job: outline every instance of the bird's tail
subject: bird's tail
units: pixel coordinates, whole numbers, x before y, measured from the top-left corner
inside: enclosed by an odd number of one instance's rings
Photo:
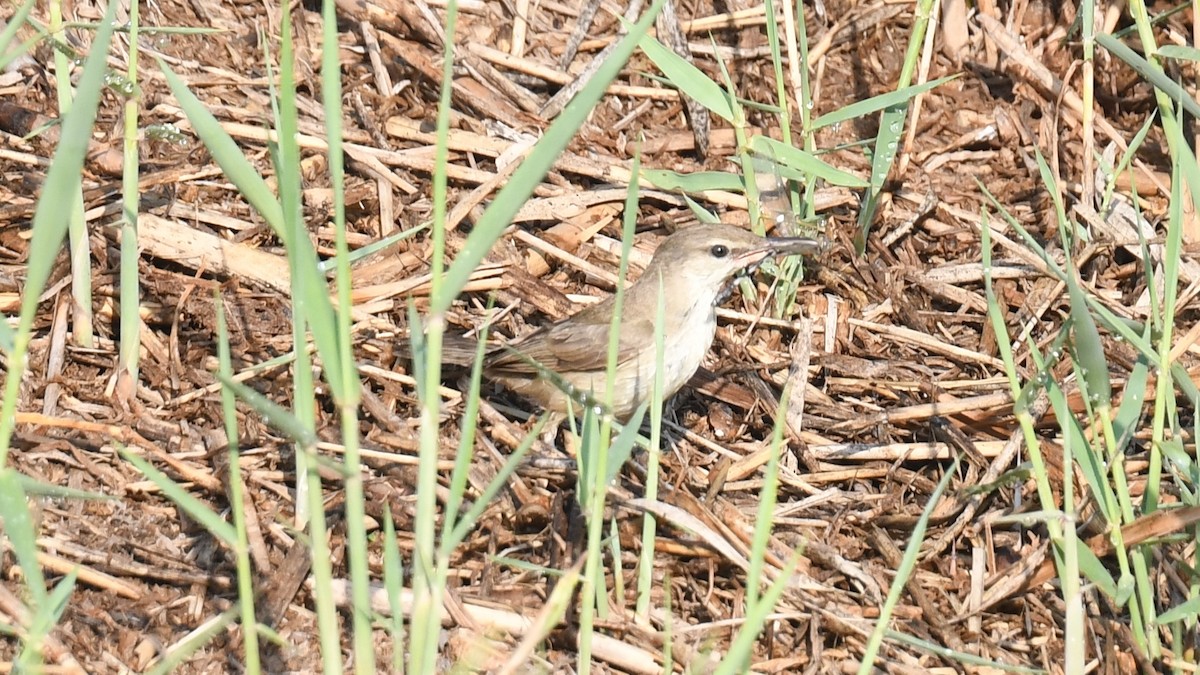
[[[451,334],[445,334],[442,341],[442,361],[443,365],[463,367],[469,367],[475,362],[478,345],[477,339]],[[408,335],[398,338],[395,348],[398,354],[409,360],[413,359],[413,347]]]

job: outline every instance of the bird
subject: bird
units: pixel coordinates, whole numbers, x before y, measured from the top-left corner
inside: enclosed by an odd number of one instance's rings
[[[607,410],[618,420],[625,421],[651,394],[657,368],[656,335],[660,288],[663,298],[663,400],[670,398],[693,377],[711,347],[717,326],[716,309],[728,296],[737,278],[773,257],[791,255],[818,255],[827,248],[823,240],[800,237],[762,237],[735,225],[716,223],[682,228],[664,238],[641,276],[625,290],[618,331],[616,366],[611,399],[606,398],[609,333],[617,306],[615,294],[574,314],[485,351],[482,375],[556,415],[579,414],[582,405],[603,409],[602,402],[612,400]],[[444,345],[445,361],[465,365],[476,356],[472,345],[454,343]]]

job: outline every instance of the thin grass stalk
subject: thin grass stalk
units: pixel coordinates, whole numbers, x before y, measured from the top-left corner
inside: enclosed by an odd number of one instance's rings
[[[874,219],[881,190],[897,154],[898,141],[906,120],[909,101],[886,108],[881,114],[879,130],[873,150],[872,167],[868,195],[859,214],[858,225],[859,231],[855,241],[856,250],[861,254],[864,250],[869,229]],[[911,84],[924,36],[931,16],[933,0],[920,0],[915,6],[913,26],[908,42],[908,46],[896,89],[903,89]]]
[[[794,11],[791,4],[783,0],[782,4],[785,15],[785,32],[793,90],[792,94],[796,102],[800,120],[800,131],[801,147],[807,152],[816,154],[815,132],[812,128],[812,115],[815,105],[812,96],[807,30],[803,2],[797,1]],[[797,196],[793,203],[794,212],[802,219],[807,221],[816,218],[815,199],[817,182],[810,180],[805,183],[803,197]]]
[[[221,390],[221,404],[227,448],[227,463],[231,516],[235,528],[237,544],[235,548],[237,575],[237,586],[245,652],[245,670],[249,673],[258,673],[262,671],[258,643],[258,630],[254,602],[255,595],[254,574],[249,555],[249,547],[244,499],[244,487],[240,470],[237,417],[234,392],[224,386]],[[216,317],[219,372],[224,378],[232,379],[233,373],[224,305],[219,291],[214,291]]]
[[[446,501],[444,522],[439,549],[439,565],[448,565],[453,548],[461,542],[456,532],[462,519],[459,513],[466,492],[474,450],[479,411],[481,404],[481,391],[485,358],[488,347],[487,342],[489,324],[485,324],[477,335],[476,350],[470,376],[469,387],[463,398],[465,404],[462,416],[462,427],[459,445],[455,454],[455,465],[451,475],[450,485]]]
[[[1080,579],[1079,540],[1076,532],[1078,517],[1076,512],[1074,491],[1075,459],[1074,441],[1079,437],[1071,431],[1070,425],[1074,419],[1065,396],[1049,393],[1050,399],[1055,415],[1062,427],[1063,505],[1062,516],[1056,519],[1058,529],[1062,530],[1061,564],[1057,569],[1062,595],[1066,609],[1064,619],[1064,672],[1068,675],[1081,675],[1086,664],[1085,623],[1082,589]],[[1038,362],[1039,369],[1048,364]],[[1034,359],[1038,359],[1037,351],[1033,350]]]
[[[674,640],[673,629],[672,596],[671,592],[672,586],[672,580],[668,568],[664,571],[663,590],[663,606],[662,610],[663,618],[662,637],[663,673],[669,674],[674,672],[673,665],[673,644]]]
[[[1129,551],[1124,543],[1121,525],[1132,522],[1132,507],[1127,480],[1124,474],[1124,456],[1115,445],[1111,434],[1101,434],[1095,442],[1103,447],[1095,448],[1086,444],[1084,449],[1094,455],[1088,461],[1108,469],[1112,483],[1099,475],[1097,500],[1109,526],[1108,535],[1116,555],[1121,577],[1110,592],[1118,605],[1125,605],[1131,593],[1137,596],[1129,603],[1130,623],[1134,641],[1147,653],[1143,600],[1150,591],[1145,563],[1139,550]],[[1079,355],[1082,350],[1077,348],[1073,365],[1084,401],[1087,419],[1098,420],[1101,425],[1111,426],[1106,420],[1111,417],[1110,412],[1099,413],[1093,404],[1095,396],[1090,393],[1086,367],[1080,363]],[[1065,393],[1051,380],[1047,390],[1059,419],[1072,421],[1073,415],[1065,400]],[[1031,353],[1041,372],[1049,372],[1050,365],[1043,362],[1038,352],[1031,347]],[[1077,325],[1072,334],[1077,343],[1082,341]],[[1064,575],[1062,558],[1058,558],[1060,577]],[[1073,315],[1077,317],[1082,313],[1073,306]],[[1075,431],[1064,424],[1063,433]],[[1052,539],[1056,536],[1056,529],[1050,528]],[[1082,307],[1082,299],[1072,301]],[[1058,520],[1052,519],[1047,524],[1057,524]]]
[[[280,231],[286,245],[291,277],[293,346],[296,356],[293,372],[293,413],[307,436],[315,436],[316,420],[315,385],[311,357],[305,347],[308,337],[307,327],[320,321],[318,305],[310,303],[315,261],[302,212],[298,170],[300,158],[296,140],[298,115],[295,97],[294,58],[290,10],[284,8],[281,12],[280,62],[279,79],[283,86],[271,99],[278,132],[276,167],[278,175],[279,203],[282,215]],[[341,631],[338,623],[332,589],[332,564],[329,557],[329,540],[325,519],[321,479],[314,467],[319,459],[312,442],[296,442],[297,477],[297,525],[309,527],[319,638],[325,672],[342,672]],[[268,75],[273,74],[267,53]],[[263,44],[268,46],[269,42],[264,36]],[[274,77],[269,79],[274,90]],[[320,287],[326,286],[322,277]]]
[[[614,515],[608,519],[608,535],[607,539],[609,556],[613,563],[613,576],[612,599],[621,615],[626,613],[624,577],[621,562],[623,558],[619,533],[618,520]],[[602,612],[602,618],[606,618]]]
[[[783,68],[782,58],[776,17],[775,0],[765,0],[766,23],[765,28],[771,55],[771,61],[775,90],[775,98],[780,111],[778,116],[782,143],[792,145],[792,137],[790,108]]]
[[[930,65],[934,51],[934,45],[940,19],[941,2],[934,2],[930,8],[928,25],[924,32],[924,37],[916,79],[919,84],[927,81]],[[926,93],[922,92],[913,97],[911,108],[911,114],[915,124],[908,125],[902,150],[901,160],[897,167],[896,174],[902,176],[907,172],[915,137],[917,132],[917,121],[919,121]]]
[[[1063,534],[1063,564],[1059,572],[1060,585],[1065,607],[1064,620],[1064,675],[1083,675],[1086,664],[1086,645],[1085,641],[1086,617],[1084,612],[1082,588],[1080,581],[1077,524],[1078,514],[1076,513],[1074,487],[1075,464],[1073,443],[1075,435],[1064,429],[1062,435],[1062,463],[1063,521],[1061,527]],[[1061,417],[1056,409],[1057,420],[1070,420],[1069,411],[1064,411]]]
[[[8,450],[16,422],[16,410],[20,397],[20,387],[27,367],[28,351],[40,298],[66,233],[66,223],[70,216],[71,195],[80,193],[82,167],[100,98],[107,53],[112,38],[115,2],[109,1],[103,20],[93,39],[91,51],[84,65],[73,109],[62,116],[60,141],[50,165],[33,217],[26,274],[17,328],[12,333],[12,348],[8,356],[7,369],[0,406],[0,468],[6,466]]]
[[[713,671],[713,675],[732,675],[736,673],[751,672],[747,666],[753,655],[753,647],[762,631],[763,626],[785,590],[791,585],[794,573],[802,558],[800,552],[795,552],[780,571],[778,577],[770,584],[761,598],[747,613],[743,624],[731,641],[727,655]]]
[[[1155,123],[1155,114],[1150,114],[1129,143],[1127,149],[1121,156],[1117,164],[1106,178],[1102,199],[1097,210],[1101,213],[1106,213],[1111,210],[1116,191],[1117,177],[1124,172],[1129,178],[1131,204],[1140,219],[1142,215],[1140,208],[1141,201],[1137,188],[1137,175],[1132,169],[1133,161]],[[1142,235],[1142,230],[1138,228],[1139,239]],[[1144,259],[1151,259],[1148,254]],[[1150,306],[1157,306],[1152,301]],[[1152,283],[1149,290],[1153,292]]]
[[[1183,192],[1185,188],[1179,156],[1173,156],[1172,191],[1167,228],[1167,239],[1161,269],[1163,294],[1160,312],[1151,314],[1151,320],[1158,323],[1157,362],[1159,373],[1169,373],[1172,368],[1171,355],[1178,300],[1179,264],[1182,254],[1182,237],[1185,213]],[[1167,441],[1166,432],[1168,410],[1174,411],[1174,406],[1167,407],[1174,394],[1171,378],[1161,375],[1156,380],[1155,403],[1152,422],[1149,462],[1141,512],[1148,514],[1157,510],[1162,472],[1162,448]],[[1146,547],[1138,547],[1135,566],[1143,612],[1148,626],[1156,626],[1153,587],[1149,578],[1149,556],[1152,552]],[[1162,654],[1158,631],[1152,631],[1147,636],[1151,656],[1156,658]],[[1102,412],[1101,419],[1106,441],[1115,445],[1111,416]]]
[[[1137,516],[1133,509],[1131,496],[1125,469],[1125,454],[1118,451],[1112,425],[1111,404],[1107,402],[1096,410],[1102,432],[1102,440],[1110,450],[1110,455],[1113,459],[1113,473],[1125,520],[1111,525],[1111,537],[1120,562],[1124,567],[1126,555],[1131,562],[1135,587],[1135,596],[1130,603],[1131,627],[1135,632],[1135,642],[1143,642],[1147,654],[1154,659],[1161,657],[1161,642],[1155,624],[1155,587],[1150,578],[1150,569],[1153,553],[1147,546],[1138,546],[1126,552],[1120,525],[1134,522]]]
[[[454,524],[453,529],[449,531],[441,545],[441,552],[443,571],[448,574],[451,553],[455,547],[465,539],[484,512],[504,487],[538,439],[547,422],[548,416],[544,413],[522,440],[520,444],[471,506]]]
[[[76,344],[86,348],[94,347],[89,236],[85,223],[83,198],[81,189],[70,195],[59,195],[71,203],[68,225],[69,239],[69,256],[72,278],[72,337]],[[71,77],[71,61],[65,49],[54,49],[56,91],[60,119],[68,114],[73,104]],[[48,3],[49,17],[49,30],[53,38],[66,45],[61,0],[52,0]]]
[[[1118,588],[1125,589],[1127,579],[1133,579],[1136,598],[1130,605],[1130,619],[1135,641],[1156,658],[1160,647],[1156,632],[1145,630],[1147,618],[1153,615],[1153,589],[1150,584],[1145,548],[1125,550],[1121,526],[1132,523],[1135,518],[1124,462],[1125,456],[1116,445],[1111,429],[1112,405],[1112,391],[1104,349],[1093,315],[1088,309],[1083,288],[1072,255],[1078,236],[1076,222],[1067,216],[1059,183],[1041,154],[1036,153],[1039,169],[1053,202],[1063,247],[1066,253],[1065,270],[1071,305],[1071,324],[1075,347],[1074,360],[1079,384],[1090,419],[1098,421],[1104,431],[1100,441],[1105,445],[1103,454],[1110,466],[1113,490],[1119,510],[1109,513],[1110,537],[1116,550],[1122,578]]]
[[[775,421],[767,464],[764,468],[762,486],[759,492],[759,503],[752,538],[746,582],[746,610],[749,614],[759,601],[759,591],[772,531],[779,481],[779,459],[784,442],[783,431],[785,426],[790,390],[790,382],[780,395],[780,401],[775,417]]]
[[[1138,72],[1154,84],[1153,89],[1172,161],[1180,163],[1183,177],[1186,181],[1186,188],[1182,193],[1188,201],[1186,213],[1193,222],[1200,210],[1200,169],[1193,151],[1186,142],[1181,114],[1175,110],[1174,104],[1189,108],[1195,116],[1197,105],[1190,92],[1180,91],[1173,78],[1166,75],[1159,60],[1157,43],[1154,38],[1153,21],[1149,15],[1144,0],[1130,0],[1129,13],[1134,22],[1144,55],[1146,72]],[[1122,43],[1112,44],[1112,37],[1101,36],[1096,39],[1111,50],[1121,48],[1127,50]],[[1170,84],[1178,94],[1177,102],[1163,88]]]
[[[1013,388],[1014,415],[1017,419],[1025,441],[1032,469],[1040,505],[1043,510],[1054,510],[1056,507],[1049,479],[1049,474],[1042,454],[1040,440],[1036,432],[1036,424],[1029,412],[1029,406],[1041,388],[1035,384],[1024,389],[1020,387],[1015,369],[1010,374],[1010,384]],[[1061,532],[1053,525],[1048,525],[1052,538],[1061,538]],[[997,342],[1004,342],[1011,355],[1011,345],[1006,334]],[[989,270],[985,272],[985,277],[990,274]]]
[[[714,53],[721,74],[730,114],[729,119],[735,135],[735,144],[738,161],[741,167],[745,197],[752,231],[757,234],[765,234],[765,228],[755,175],[754,162],[750,152],[750,139],[745,111],[738,98],[725,60],[721,56],[721,51],[717,49],[714,41]],[[738,284],[741,291],[746,297],[754,297],[754,287],[748,278],[743,278]]]
[[[348,469],[344,483],[348,564],[352,595],[356,670],[360,673],[372,673],[375,669],[367,537],[364,489],[360,458],[359,408],[361,389],[353,354],[351,332],[352,282],[346,229],[342,107],[336,3],[332,0],[322,2],[322,41],[321,78],[330,181],[332,193],[335,242],[337,310],[334,314],[339,352],[336,362],[325,361],[325,369],[337,368],[341,375],[330,383],[341,382],[342,388],[330,390],[338,406],[345,463]]]
[[[643,518],[641,549],[638,565],[637,598],[634,620],[644,627],[649,627],[655,557],[656,518],[647,512]],[[664,374],[662,368],[656,368],[652,386],[652,404],[650,410],[650,433],[644,498],[648,501],[657,501],[661,457],[661,435],[663,404]],[[665,342],[662,328],[665,321],[665,292],[661,276],[658,280],[658,288],[655,319],[655,363],[662,364],[665,358]],[[667,585],[665,594],[669,599],[670,591]],[[663,672],[671,672],[668,667]]]
[[[426,328],[431,348],[421,347],[418,394],[421,407],[420,450],[413,572],[414,600],[410,638],[410,671],[415,672],[412,665],[431,666],[437,644],[424,637],[435,639],[438,628],[425,619],[437,621],[439,607],[430,596],[442,590],[429,582],[435,574],[430,557],[433,537],[432,521],[437,515],[432,489],[435,485],[438,441],[436,388],[441,359],[441,338],[445,328],[445,315],[469,276],[495,241],[510,224],[514,215],[603,95],[605,88],[617,75],[661,8],[662,0],[655,0],[652,6],[621,41],[593,78],[561,113],[476,223],[465,245],[448,267],[443,265],[444,239],[443,220],[435,216],[433,236],[434,250],[434,270]],[[439,128],[438,159],[435,163],[435,213],[445,215],[444,167],[446,163],[449,107],[449,90],[445,88],[439,107]],[[451,45],[447,43],[444,86],[450,87]],[[425,341],[425,335],[414,330],[414,340]],[[457,7],[451,4],[448,17],[454,18]]]
[[[778,117],[782,143],[789,146],[793,145],[790,107],[784,75],[774,0],[765,0],[766,20],[766,32],[771,55],[776,100],[779,110]],[[803,269],[803,265],[799,258],[789,258],[776,262],[778,284],[774,296],[775,315],[783,316],[791,309]],[[799,197],[795,190],[789,189],[788,194],[793,215],[800,212]],[[790,236],[797,233],[791,231],[776,233]],[[811,174],[805,184],[814,183]],[[793,44],[790,52],[794,55],[796,51]],[[784,7],[788,6],[786,0],[783,0]]]
[[[867,675],[873,671],[876,658],[892,616],[909,579],[915,569],[930,517],[957,470],[961,459],[961,454],[951,463],[931,495],[914,528],[895,576],[875,627],[864,649],[864,655],[857,672],[861,675]]]
[[[44,39],[44,34],[40,33],[22,44],[16,49],[10,50],[10,46],[17,36],[18,32],[26,22],[36,0],[25,0],[8,19],[6,24],[0,31],[0,69],[7,69],[10,64],[30,49],[35,43]]]
[[[443,580],[449,578],[454,550],[464,541],[498,493],[504,488],[540,435],[549,417],[544,414],[526,435],[518,447],[464,513],[459,514],[467,488],[472,462],[481,397],[480,392],[483,376],[484,355],[487,349],[486,323],[479,336],[469,388],[464,394],[465,407],[462,417],[462,435],[450,481],[441,536],[438,548],[436,578]]]
[[[1025,675],[1046,675],[1046,669],[1020,666],[981,657],[977,655],[947,648],[939,644],[898,631],[888,630],[886,634],[887,639],[904,645],[908,645],[944,659],[957,661],[968,666],[982,666],[980,670],[969,668],[965,672],[1008,673],[1019,673]],[[954,669],[956,673],[962,669]]]
[[[815,152],[816,148],[814,129],[812,127],[812,115],[815,105],[812,95],[807,27],[803,1],[797,0],[793,13],[795,17],[794,22],[789,19],[785,24],[785,33],[788,37],[789,53],[789,66],[792,73],[794,94],[800,116],[802,148],[809,152]],[[805,218],[812,218],[815,214],[810,194],[801,202],[810,210],[800,214]],[[815,186],[806,186],[806,191],[811,192],[815,191]],[[785,9],[791,9],[791,4],[785,4]]]
[[[580,584],[579,603],[579,636],[577,646],[579,658],[579,672],[584,675],[590,673],[592,654],[591,640],[598,605],[607,604],[604,595],[605,588],[602,561],[601,539],[603,519],[604,480],[603,474],[607,469],[607,455],[611,447],[611,421],[607,420],[602,426],[597,419],[597,411],[591,407],[584,407],[581,428],[580,448],[578,455],[580,463],[577,494],[587,526],[586,550]]]
[[[561,622],[569,606],[574,602],[583,560],[577,560],[570,567],[563,571],[538,614],[534,619],[535,632],[527,633],[513,652],[508,661],[499,668],[491,671],[499,675],[514,675],[518,673],[539,672],[544,669],[535,667],[530,668],[520,660],[534,648],[530,646],[544,642],[552,629]]]
[[[1056,508],[1035,425],[1028,408],[1035,393],[1032,387],[1025,389],[1021,385],[1013,356],[1012,344],[1003,319],[1003,313],[993,288],[990,225],[986,210],[981,225],[981,249],[985,294],[988,304],[988,315],[996,340],[997,349],[1004,364],[1010,387],[1010,394],[1014,402],[1014,415],[1017,419],[1029,453],[1041,508],[1047,512]],[[1062,530],[1055,521],[1051,520],[1046,524],[1051,536],[1056,541],[1062,541]]]
[[[447,198],[447,174],[451,93],[453,82],[454,48],[458,9],[457,0],[450,0],[446,7],[445,41],[443,48],[443,72],[437,112],[437,135],[432,190],[433,212],[430,297],[431,311],[425,322],[423,379],[418,391],[420,410],[419,454],[412,568],[413,600],[411,619],[409,671],[413,673],[431,672],[436,661],[444,580],[437,578],[435,555],[435,526],[438,515],[436,497],[438,477],[439,419],[440,397],[438,391],[442,361],[442,340],[446,324],[445,311],[459,290],[443,278],[446,230]]]
[[[595,615],[598,610],[602,619],[606,617],[608,606],[603,587],[602,552],[601,543],[604,523],[603,512],[607,489],[608,464],[611,445],[611,416],[606,414],[601,422],[594,452],[583,458],[589,468],[586,474],[581,473],[581,484],[585,475],[591,479],[580,485],[580,495],[588,495],[582,504],[588,527],[587,557],[581,582],[581,591],[579,655],[580,673],[590,673],[591,657],[591,637]],[[615,380],[617,371],[621,320],[624,310],[625,284],[638,214],[638,178],[640,171],[640,152],[635,151],[624,209],[622,233],[622,246],[614,298],[613,315],[609,329],[606,359],[606,378],[604,400],[607,410],[613,410]],[[663,370],[663,360],[656,362],[656,371]],[[619,566],[621,558],[614,558],[613,564]]]
[[[910,36],[900,75],[898,79],[897,89],[908,87],[912,82],[914,73],[918,64],[918,58],[923,48],[924,39],[933,11],[933,0],[922,0],[915,5],[913,28]]]
[[[1081,123],[1082,149],[1082,202],[1090,207],[1096,205],[1095,164],[1095,139],[1094,135],[1095,117],[1094,105],[1095,93],[1094,61],[1095,45],[1095,21],[1096,9],[1094,0],[1083,0],[1080,4],[1081,17],[1082,59],[1081,77],[1082,81],[1082,100]]]
[[[1013,394],[1014,411],[1026,443],[1042,510],[1048,513],[1056,511],[1049,479],[1034,421],[1029,413],[1029,406],[1037,389],[1043,388],[1038,382],[1043,375],[1022,390],[1019,384],[1012,355],[1012,348],[992,284],[990,228],[985,213],[984,223],[981,227],[985,293],[988,300],[988,313]],[[1067,512],[1065,529],[1063,518],[1045,518],[1045,524],[1051,539],[1056,545],[1053,551],[1065,601],[1070,608],[1079,600],[1079,576],[1078,544],[1074,529],[1073,513]],[[1065,428],[1072,418],[1061,391],[1050,379],[1047,394]],[[1119,541],[1120,516],[1115,510],[1112,492],[1104,482],[1099,500],[1109,514],[1109,521]],[[1031,345],[1030,352],[1041,374],[1046,373],[1049,366],[1042,361],[1036,345]],[[1123,547],[1118,545],[1117,549],[1123,575],[1129,574]],[[1131,616],[1134,626],[1140,627],[1140,613],[1136,607],[1131,607]],[[1064,464],[1065,472],[1072,472],[1074,464]],[[1076,609],[1072,608],[1074,619],[1081,621]],[[1064,436],[1071,436],[1070,429],[1064,428]],[[1072,632],[1078,632],[1079,627],[1072,627]],[[1069,458],[1073,461],[1073,452]]]
[[[1192,5],[1192,25],[1191,29],[1192,41],[1190,47],[1194,49],[1200,42],[1200,14],[1197,13],[1200,8],[1200,2],[1193,0]],[[1200,214],[1197,207],[1185,208],[1185,225],[1191,233],[1195,234],[1200,226]],[[1193,124],[1191,143],[1192,148],[1200,147],[1200,131],[1196,130]],[[1197,84],[1200,84],[1200,76],[1193,67],[1192,72],[1193,81],[1189,91],[1193,92],[1197,91]],[[1188,199],[1187,205],[1195,204],[1195,199]]]
[[[1156,631],[1149,629],[1150,619],[1154,614],[1153,604],[1154,590],[1150,583],[1145,547],[1127,549],[1121,526],[1132,523],[1136,518],[1125,468],[1125,455],[1117,445],[1112,425],[1111,391],[1107,387],[1107,365],[1102,354],[1088,354],[1099,350],[1099,336],[1087,337],[1088,332],[1095,333],[1095,327],[1086,311],[1082,299],[1077,299],[1082,293],[1077,286],[1072,291],[1072,318],[1076,348],[1075,369],[1088,418],[1100,427],[1101,433],[1096,440],[1112,477],[1112,487],[1105,484],[1107,498],[1106,511],[1109,527],[1109,534],[1121,573],[1116,600],[1119,605],[1129,602],[1131,631],[1135,643],[1147,654],[1156,654],[1160,648]],[[1064,402],[1060,407],[1063,415],[1071,415]],[[1101,378],[1095,377],[1096,370],[1103,370]],[[1084,345],[1092,345],[1095,349],[1087,349]],[[1097,387],[1098,378],[1104,383]]]
[[[749,149],[750,145],[748,123],[743,106],[739,101],[726,63],[714,42],[714,53],[718,64],[729,105],[731,115],[730,122],[734,132],[737,157],[741,167],[745,193],[752,231],[760,235],[764,234],[764,225],[759,201],[757,184],[753,178],[756,173]],[[748,281],[744,280],[740,285],[743,291],[749,296],[752,288]]]
[[[139,4],[135,2],[129,5],[129,41],[124,112],[123,162],[122,175],[122,212],[120,266],[120,339],[117,395],[131,399],[136,397],[140,350],[141,321],[140,312],[138,221],[140,209],[138,124],[139,120],[140,93],[138,89],[139,33]]]
[[[1153,21],[1144,0],[1131,0],[1128,4],[1130,18],[1133,20],[1136,31],[1145,60],[1153,67],[1161,71],[1161,64],[1158,59],[1158,47],[1153,30]],[[1155,86],[1154,91],[1164,127],[1178,129],[1179,119],[1175,114],[1173,103],[1168,95],[1160,89]],[[1180,149],[1175,143],[1171,133],[1166,135],[1173,155],[1177,153]]]
[[[305,477],[305,494],[308,501],[306,506],[309,513],[308,528],[318,635],[320,645],[323,671],[327,673],[343,673],[341,653],[341,632],[333,590],[333,573],[328,544],[329,538],[325,515],[320,474],[315,470],[309,470]],[[306,445],[302,451],[308,464],[316,464],[317,454],[311,445]]]
[[[1182,236],[1185,209],[1176,193],[1182,193],[1180,158],[1173,160],[1172,201],[1168,221],[1167,239],[1162,268],[1164,287],[1161,316],[1158,320],[1159,335],[1158,350],[1158,370],[1160,374],[1156,382],[1150,446],[1150,463],[1143,512],[1147,512],[1156,507],[1161,476],[1163,448],[1169,443],[1180,442],[1181,438],[1167,438],[1167,419],[1179,415],[1175,402],[1175,395],[1170,378],[1163,375],[1171,369],[1170,355],[1172,350],[1172,339],[1177,310],[1179,263],[1182,253]],[[1188,643],[1173,639],[1172,645],[1177,653],[1182,653],[1189,648]],[[1200,584],[1193,582],[1189,587],[1189,599],[1195,599],[1200,593]],[[1200,416],[1193,414],[1193,443],[1200,425]],[[1190,621],[1194,631],[1196,615],[1193,611]],[[1194,503],[1195,497],[1194,491],[1188,501]],[[1176,425],[1172,423],[1172,431],[1177,434]]]
[[[1145,335],[1139,332],[1137,326],[1119,318],[1093,295],[1087,294],[1084,298],[1088,309],[1106,329],[1135,349],[1138,353],[1152,359],[1156,359],[1156,348]],[[1068,276],[1060,267],[1055,259],[1047,254],[1045,250],[1012,215],[1000,210],[1007,224],[1017,232],[1026,245],[1039,259],[1045,266],[1046,270],[1056,278],[1064,283],[1068,282]],[[1200,390],[1192,380],[1186,369],[1176,363],[1171,369],[1170,374],[1174,381],[1174,385],[1179,388],[1194,406],[1200,405]],[[980,183],[980,189],[994,207],[1003,208],[993,195]]]
[[[56,621],[46,620],[50,597],[47,591],[45,578],[38,560],[37,524],[29,506],[29,501],[19,473],[14,468],[0,468],[0,516],[5,526],[0,532],[0,541],[11,554],[24,577],[25,598],[29,611],[24,617],[14,617],[14,624],[6,634],[15,634],[21,645],[14,671],[38,672],[43,662],[43,641]]]
[[[613,316],[610,322],[606,355],[606,374],[604,404],[609,411],[614,407],[614,389],[618,364],[621,323],[621,318],[623,314],[626,288],[625,282],[629,267],[629,257],[633,242],[639,209],[639,179],[641,163],[640,148],[635,150],[631,170],[631,179],[627,189],[622,222],[622,245],[614,295]],[[661,362],[656,362],[657,367],[661,367]],[[610,428],[606,420],[605,428]]]
[[[299,149],[296,142],[297,119],[289,22],[284,21],[284,88],[277,94],[267,36],[261,35],[276,128],[271,147],[278,178],[279,197],[275,196],[262,177],[212,115],[163,61],[158,61],[161,71],[192,125],[224,173],[283,243],[287,253],[291,282],[293,330],[293,412],[288,412],[234,380],[221,380],[291,438],[296,439],[297,459],[296,508],[298,524],[309,523],[317,623],[324,669],[329,672],[341,672],[340,646],[341,638],[332,591],[332,577],[320,476],[308,468],[319,459],[315,451],[315,403],[312,364],[307,340],[308,336],[326,364],[325,375],[335,393],[344,390],[333,310],[326,283],[300,212]],[[177,500],[188,495],[171,496]]]
[[[760,596],[760,588],[765,577],[766,559],[769,550],[779,482],[779,461],[784,442],[784,432],[790,387],[785,387],[775,417],[768,461],[763,473],[763,482],[760,492],[760,502],[750,545],[749,565],[744,587],[746,592],[745,611],[746,619],[733,638],[727,655],[717,669],[716,673],[748,671],[751,661],[753,644],[760,636],[764,625],[784,590],[791,584],[796,566],[801,558],[800,550],[795,550],[786,565]]]
[[[1159,370],[1163,373],[1170,372],[1172,365],[1170,360],[1178,300],[1179,265],[1183,246],[1184,213],[1182,177],[1178,157],[1173,163],[1172,195],[1167,226],[1167,237],[1162,263],[1162,279],[1163,295],[1160,314],[1151,313],[1151,321],[1157,320],[1158,337],[1157,352]],[[1166,404],[1172,394],[1172,383],[1169,377],[1158,377],[1156,384],[1156,403],[1152,425],[1152,438],[1150,460],[1143,512],[1148,513],[1156,510],[1157,506],[1162,467],[1162,456],[1161,449],[1166,440],[1166,422],[1168,411]]]
[[[226,632],[237,620],[239,609],[235,607],[231,607],[216,617],[208,620],[199,628],[187,634],[181,641],[173,643],[161,656],[161,660],[145,671],[146,675],[168,675],[176,672],[191,657],[202,649],[210,645],[217,636]]]
[[[815,150],[815,139],[810,128],[812,106],[806,21],[802,0],[798,0],[794,6],[786,0],[781,0],[784,17],[785,46],[787,45],[789,78],[791,82],[793,98],[796,102],[800,119],[801,147],[810,152]],[[806,213],[802,216],[808,219],[812,213]]]
[[[402,596],[403,586],[403,563],[399,550],[399,546],[394,521],[389,506],[384,504],[384,529],[383,572],[384,590],[387,595],[390,612],[390,620],[387,625],[392,641],[391,672],[395,675],[405,675],[405,634]]]
[[[293,411],[301,425],[309,434],[315,430],[315,398],[311,354],[304,348],[307,343],[308,304],[297,300],[303,297],[302,278],[306,272],[301,268],[298,239],[307,236],[295,191],[295,184],[287,178],[295,173],[286,165],[299,162],[298,150],[288,140],[294,138],[288,131],[282,108],[284,104],[275,88],[274,70],[271,66],[268,37],[261,33],[259,37],[264,49],[264,59],[269,77],[273,115],[276,124],[277,142],[275,157],[280,197],[274,201],[279,210],[277,231],[288,253],[289,270],[291,281],[293,350],[296,356],[293,366]],[[313,470],[312,458],[298,440],[295,446],[296,476],[296,503],[295,526],[301,530],[309,523],[315,502],[308,491],[314,484],[310,477]],[[290,12],[285,8],[281,13],[282,28],[281,47],[290,44]],[[282,94],[288,95],[294,109],[294,90],[285,85]],[[293,70],[281,56],[281,64],[285,66],[281,79]],[[314,552],[326,540],[313,537]]]

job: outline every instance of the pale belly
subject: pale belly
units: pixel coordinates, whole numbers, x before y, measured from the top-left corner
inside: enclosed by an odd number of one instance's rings
[[[685,315],[678,330],[673,331],[674,337],[664,342],[663,399],[669,398],[691,379],[701,364],[713,341],[716,326],[715,315],[711,306],[697,305]],[[655,348],[652,341],[642,351],[638,358],[620,365],[613,383],[613,414],[620,419],[628,418],[642,402],[651,397],[656,368]],[[541,378],[516,381],[509,380],[504,383],[516,392],[539,402],[546,408],[559,412],[567,412],[568,396],[554,383]],[[571,405],[576,413],[580,412],[580,399],[603,404],[607,384],[605,372],[601,371],[596,373],[568,372],[559,374],[575,391]]]

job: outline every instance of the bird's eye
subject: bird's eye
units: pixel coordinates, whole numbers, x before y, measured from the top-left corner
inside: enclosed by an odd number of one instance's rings
[[[710,250],[711,254],[716,258],[724,258],[729,254],[729,250],[727,246],[720,244],[715,244]]]

